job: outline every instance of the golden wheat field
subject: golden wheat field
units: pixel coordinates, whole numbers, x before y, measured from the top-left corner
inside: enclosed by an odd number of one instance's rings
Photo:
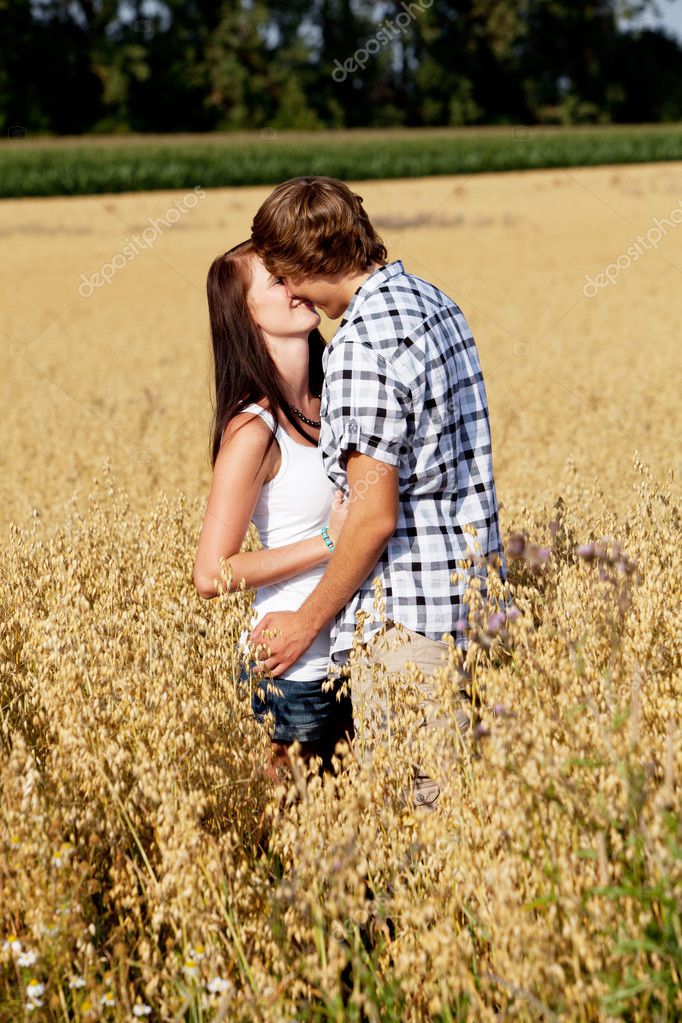
[[[393,257],[455,297],[473,327],[488,388],[501,523],[509,555],[508,587],[522,616],[494,627],[473,588],[469,608],[477,631],[466,658],[480,720],[462,740],[454,725],[433,742],[418,728],[414,678],[387,685],[397,713],[390,748],[378,748],[371,768],[340,749],[338,773],[320,778],[294,761],[292,783],[278,788],[264,770],[269,740],[237,687],[235,643],[250,597],[246,591],[203,602],[193,589],[192,566],[209,483],[210,361],[204,282],[212,258],[246,236],[265,188],[2,202],[1,208],[3,475],[0,569],[0,1021],[364,1021],[623,1020],[637,1022],[682,1020],[682,831],[680,823],[682,531],[679,478],[682,286],[682,165],[670,163],[356,184]],[[440,777],[439,811],[421,817],[401,800],[414,754]],[[453,662],[437,681],[445,714],[454,723]],[[151,227],[145,248],[130,241]],[[492,577],[491,603],[505,592]]]

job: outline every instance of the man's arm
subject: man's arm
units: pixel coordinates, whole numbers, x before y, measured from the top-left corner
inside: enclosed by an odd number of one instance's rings
[[[318,632],[346,605],[364,582],[379,559],[397,524],[399,495],[398,483],[399,479],[398,468],[358,452],[350,452],[347,464],[349,492],[349,507],[348,516],[327,569],[319,584],[302,605],[300,611]]]

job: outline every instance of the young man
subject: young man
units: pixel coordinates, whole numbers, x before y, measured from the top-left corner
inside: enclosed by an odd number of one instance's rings
[[[327,571],[312,594],[297,611],[266,615],[250,638],[264,643],[264,630],[282,630],[268,644],[272,655],[261,658],[274,677],[284,673],[332,618],[330,659],[333,671],[347,664],[356,625],[363,629],[365,667],[377,663],[391,671],[398,671],[413,660],[427,677],[424,693],[429,696],[428,678],[444,660],[449,648],[442,634],[457,634],[457,623],[467,615],[462,600],[465,583],[461,562],[475,550],[470,527],[475,526],[482,556],[499,555],[500,576],[506,579],[506,563],[500,539],[486,394],[476,346],[464,316],[457,304],[434,286],[406,272],[401,261],[387,262],[386,250],[367,217],[360,198],[339,180],[322,177],[295,178],[278,186],[259,209],[252,224],[252,238],[269,271],[285,280],[291,296],[311,301],[332,320],[344,316],[322,359],[325,375],[320,410],[320,447],[327,476],[350,497],[348,516]],[[377,576],[382,584],[386,618],[401,625],[408,642],[386,654],[377,653],[371,641],[383,623],[355,620],[375,613],[373,581]],[[432,805],[439,787],[423,775],[415,782],[415,800]],[[372,703],[366,669],[352,679],[353,702]],[[457,719],[464,732],[470,719],[462,709]],[[466,638],[458,633],[458,645],[466,647]]]

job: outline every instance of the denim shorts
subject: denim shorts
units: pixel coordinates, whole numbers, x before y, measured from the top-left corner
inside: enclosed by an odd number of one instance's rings
[[[297,740],[302,743],[313,743],[332,747],[348,733],[349,738],[353,738],[352,702],[349,694],[336,699],[341,682],[335,682],[334,687],[327,690],[321,688],[327,677],[308,681],[298,681],[281,677],[270,679],[249,678],[247,669],[243,666],[239,682],[252,687],[251,706],[257,721],[264,722],[267,713],[271,713],[274,719],[273,742],[289,743]],[[278,693],[271,689],[273,685],[277,687]]]

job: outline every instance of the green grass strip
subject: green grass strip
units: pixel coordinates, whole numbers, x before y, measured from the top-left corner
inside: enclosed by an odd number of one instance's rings
[[[577,166],[682,160],[682,125],[665,125],[558,128],[511,126],[502,128],[302,133],[269,133],[233,136],[156,136],[41,140],[9,139],[0,144],[0,197],[76,195],[203,187],[208,188],[273,184],[297,175],[322,174],[349,180],[404,178]]]

